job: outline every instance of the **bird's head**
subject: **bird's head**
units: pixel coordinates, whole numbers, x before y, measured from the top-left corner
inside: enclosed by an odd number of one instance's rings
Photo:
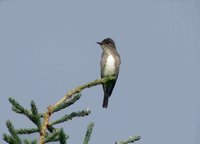
[[[101,42],[97,42],[97,44],[99,44],[102,48],[103,49],[109,48],[116,49],[114,41],[110,38],[107,38],[105,39]]]

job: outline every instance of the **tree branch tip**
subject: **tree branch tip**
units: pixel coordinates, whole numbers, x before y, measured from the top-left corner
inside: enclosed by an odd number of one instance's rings
[[[88,107],[86,110],[89,114],[91,111]]]

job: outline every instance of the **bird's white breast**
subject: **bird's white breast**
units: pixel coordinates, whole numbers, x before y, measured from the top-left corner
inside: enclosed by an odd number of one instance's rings
[[[111,55],[109,55],[106,61],[105,68],[105,75],[107,75],[107,76],[115,74],[115,60],[113,56]]]

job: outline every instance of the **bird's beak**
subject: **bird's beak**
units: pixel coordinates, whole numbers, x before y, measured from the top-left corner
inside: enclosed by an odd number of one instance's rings
[[[96,42],[97,44],[102,45],[102,42]]]

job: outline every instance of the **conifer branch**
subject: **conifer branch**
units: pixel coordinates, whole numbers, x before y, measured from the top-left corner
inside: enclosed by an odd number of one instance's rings
[[[88,144],[91,136],[94,125],[94,123],[92,122],[90,122],[87,128],[87,129],[84,140],[83,144]]]
[[[113,76],[108,76],[110,77],[106,77],[99,79],[97,79],[91,82],[89,82],[80,86],[77,87],[68,92],[64,97],[55,104],[53,106],[49,106],[47,112],[44,113],[44,117],[42,126],[40,132],[40,144],[44,144],[45,142],[45,136],[46,130],[49,124],[49,119],[51,115],[54,111],[60,107],[60,105],[61,105],[66,102],[66,100],[70,99],[74,94],[80,93],[83,89],[93,87],[91,86],[95,86],[101,84],[102,84],[115,79],[115,77]]]
[[[55,140],[55,138],[59,135],[60,131],[60,129],[55,130],[53,133],[47,135],[47,137],[45,139],[45,143],[51,142]]]
[[[41,127],[41,123],[40,118],[41,117],[39,113],[38,112],[36,105],[34,101],[31,101],[31,111],[26,109],[18,103],[15,99],[10,97],[9,100],[12,105],[12,110],[17,113],[22,114],[26,116],[37,126],[40,131]]]
[[[124,144],[133,143],[139,140],[140,140],[141,137],[139,136],[131,136],[127,139],[129,140],[123,140],[119,142],[114,143],[116,144]]]
[[[53,112],[59,105],[60,105],[68,99],[70,98],[75,94],[80,93],[83,89],[93,87],[91,86],[95,86],[101,84],[102,84],[115,79],[115,77],[113,76],[108,76],[110,77],[106,77],[99,79],[97,79],[91,82],[89,82],[80,86],[77,87],[71,90],[60,100],[54,105],[53,105],[51,109],[52,109]]]
[[[50,135],[49,133],[45,139],[45,143],[52,142],[53,142],[56,141],[54,142],[59,141],[60,143],[61,144],[66,144],[66,140],[70,137],[69,136],[65,134],[63,128],[59,129],[54,130]]]
[[[29,117],[32,117],[31,111],[28,110],[22,107],[14,98],[10,97],[9,100],[9,101],[12,105],[12,110],[17,113],[22,114]]]
[[[81,95],[81,93],[76,93],[78,94],[75,94],[69,99],[57,106],[54,110],[54,111],[51,112],[53,113],[59,111],[67,107],[68,107],[73,104],[78,100],[80,99]],[[39,114],[41,118],[43,118],[45,113],[41,113]]]
[[[77,93],[73,95],[72,95],[70,99],[67,99],[67,100],[56,107],[54,109],[52,112],[53,113],[61,110],[62,109],[66,108],[67,107],[68,107],[73,104],[78,100],[80,99],[81,95],[81,93]]]
[[[72,112],[71,114],[67,114],[60,118],[52,122],[48,122],[50,118],[53,113],[61,110],[73,104],[78,100],[80,99],[81,95],[81,91],[87,88],[101,84],[106,83],[116,78],[112,76],[110,77],[103,77],[105,78],[95,80],[77,87],[69,91],[63,98],[53,105],[49,106],[47,111],[44,113],[39,113],[36,105],[34,101],[31,101],[31,109],[29,110],[26,109],[22,106],[13,98],[9,98],[9,100],[12,105],[12,110],[17,113],[22,114],[28,117],[37,127],[35,128],[31,128],[15,129],[9,119],[6,123],[8,129],[11,135],[3,134],[3,138],[7,143],[12,144],[22,144],[22,142],[25,144],[36,144],[38,140],[29,141],[31,140],[21,140],[21,139],[18,135],[26,134],[30,134],[34,133],[39,132],[40,136],[39,144],[44,144],[50,142],[58,142],[58,140],[60,144],[66,144],[66,140],[70,137],[63,131],[63,128],[59,128],[53,127],[57,124],[65,122],[69,120],[71,120],[75,117],[81,117],[88,116],[91,112],[89,109],[76,112]],[[84,139],[84,144],[88,144],[91,136],[94,125],[95,124],[91,122],[88,126],[87,129]],[[129,140],[125,140],[118,142],[114,143],[116,144],[123,144],[134,143],[134,142],[139,140],[141,136],[133,136],[128,139]],[[43,121],[40,120],[43,119]]]
[[[41,123],[40,116],[37,109],[36,105],[34,101],[31,101],[31,107],[32,117],[30,117],[33,122],[38,128],[40,131],[41,127]]]
[[[34,133],[39,132],[39,129],[37,128],[26,128],[22,129],[17,129],[15,130],[17,134],[22,134],[20,135],[25,134],[30,134]]]
[[[65,134],[63,128],[61,128],[59,135],[59,140],[60,144],[66,144],[66,140],[70,137],[69,136]]]
[[[54,121],[49,124],[50,126],[53,125],[65,122],[69,120],[72,120],[72,118],[77,117],[83,117],[88,115],[92,112],[89,110],[81,110],[83,111],[75,112],[70,113],[72,114],[67,115],[67,114],[59,119]]]
[[[24,144],[37,144],[37,140],[35,140],[31,141],[26,139],[22,141],[24,141]]]
[[[5,134],[3,134],[3,139],[10,144],[21,144],[22,143],[20,138],[17,134],[15,130],[13,125],[12,125],[11,121],[7,120],[6,123],[6,125],[11,135],[10,136]]]

